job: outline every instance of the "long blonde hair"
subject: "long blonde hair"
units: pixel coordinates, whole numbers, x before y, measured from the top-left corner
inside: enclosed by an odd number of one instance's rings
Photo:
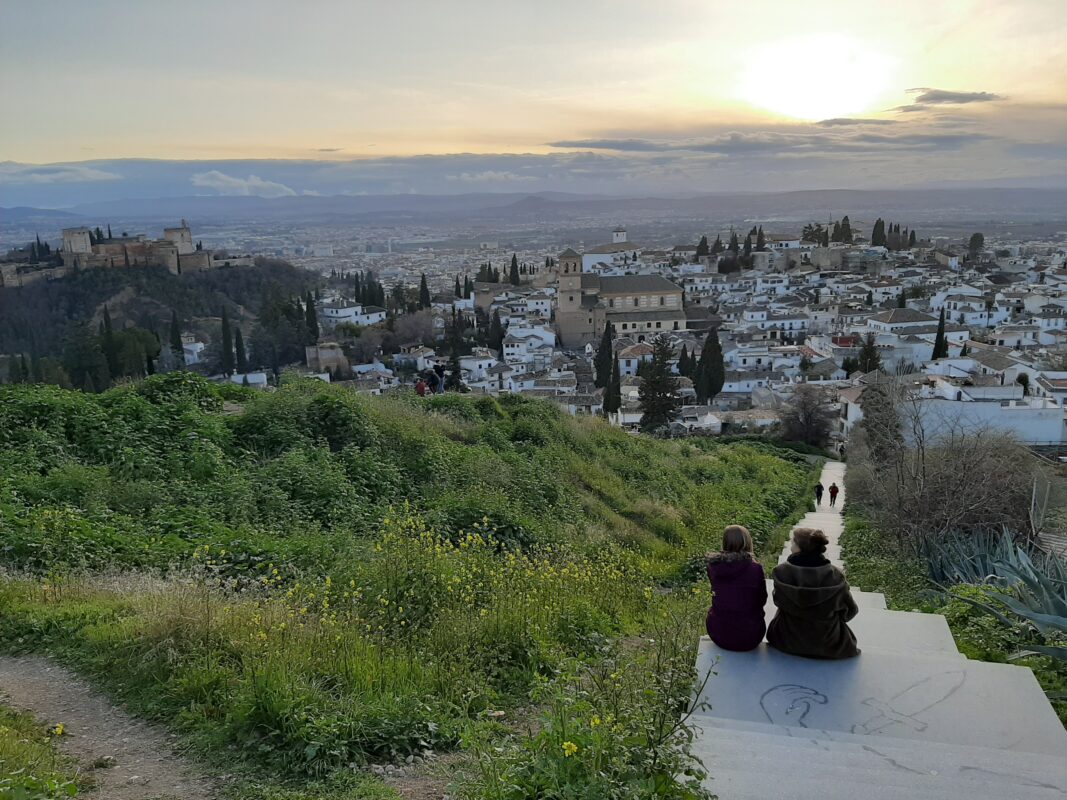
[[[746,552],[751,556],[754,551],[753,541],[749,530],[743,526],[737,525],[729,525],[724,530],[722,538],[722,552],[727,553],[735,553]]]

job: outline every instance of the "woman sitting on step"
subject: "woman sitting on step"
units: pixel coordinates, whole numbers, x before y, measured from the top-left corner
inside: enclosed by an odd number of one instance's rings
[[[752,650],[760,644],[766,631],[764,608],[767,598],[766,584],[762,566],[754,559],[752,537],[744,526],[732,525],[724,529],[721,551],[710,555],[707,562],[707,573],[714,593],[713,602],[706,619],[707,632],[714,643],[725,650],[740,651]]]
[[[768,643],[780,651],[809,658],[838,659],[854,657],[861,652],[856,645],[856,637],[846,623],[857,615],[858,609],[844,574],[824,557],[829,540],[822,531],[808,528],[798,528],[793,533],[792,554],[774,569],[774,602],[778,610],[767,631]]]

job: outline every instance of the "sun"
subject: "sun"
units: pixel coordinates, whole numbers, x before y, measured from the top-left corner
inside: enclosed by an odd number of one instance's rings
[[[893,77],[894,61],[871,46],[869,42],[843,35],[824,34],[796,37],[758,45],[747,52],[748,63],[742,68],[736,96],[744,102],[782,115],[805,120],[819,120],[873,111],[888,88]]]

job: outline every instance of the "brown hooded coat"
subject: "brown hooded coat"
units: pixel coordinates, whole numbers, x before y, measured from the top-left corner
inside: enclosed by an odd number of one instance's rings
[[[859,654],[855,636],[846,623],[857,615],[858,609],[843,573],[820,556],[794,555],[773,570],[774,585],[773,599],[778,610],[767,631],[767,642],[783,652],[811,658],[836,659],[850,658]]]

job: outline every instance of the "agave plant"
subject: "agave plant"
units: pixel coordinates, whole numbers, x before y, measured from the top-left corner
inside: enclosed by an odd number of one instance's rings
[[[993,586],[988,593],[1000,607],[962,596],[957,598],[995,616],[1007,625],[1014,626],[1023,621],[1030,623],[1042,636],[1056,638],[1067,637],[1067,567],[1055,556],[1043,553],[1033,554],[1026,547],[1015,542],[1008,531],[1004,531],[997,535],[964,543],[959,536],[942,544],[936,552],[932,552],[931,571],[936,583],[944,589],[937,576],[948,582],[982,583]],[[1067,663],[1067,646],[1051,645],[1032,645],[1029,649],[1013,655],[1013,660],[1038,653]],[[990,554],[980,551],[983,545],[989,548]]]
[[[940,538],[928,538],[921,543],[920,552],[927,563],[931,578],[936,584],[957,583],[984,584],[1011,581],[1010,577],[1003,574],[998,566],[1012,561],[1019,549],[1014,536],[1008,529],[997,531],[959,532]]]

